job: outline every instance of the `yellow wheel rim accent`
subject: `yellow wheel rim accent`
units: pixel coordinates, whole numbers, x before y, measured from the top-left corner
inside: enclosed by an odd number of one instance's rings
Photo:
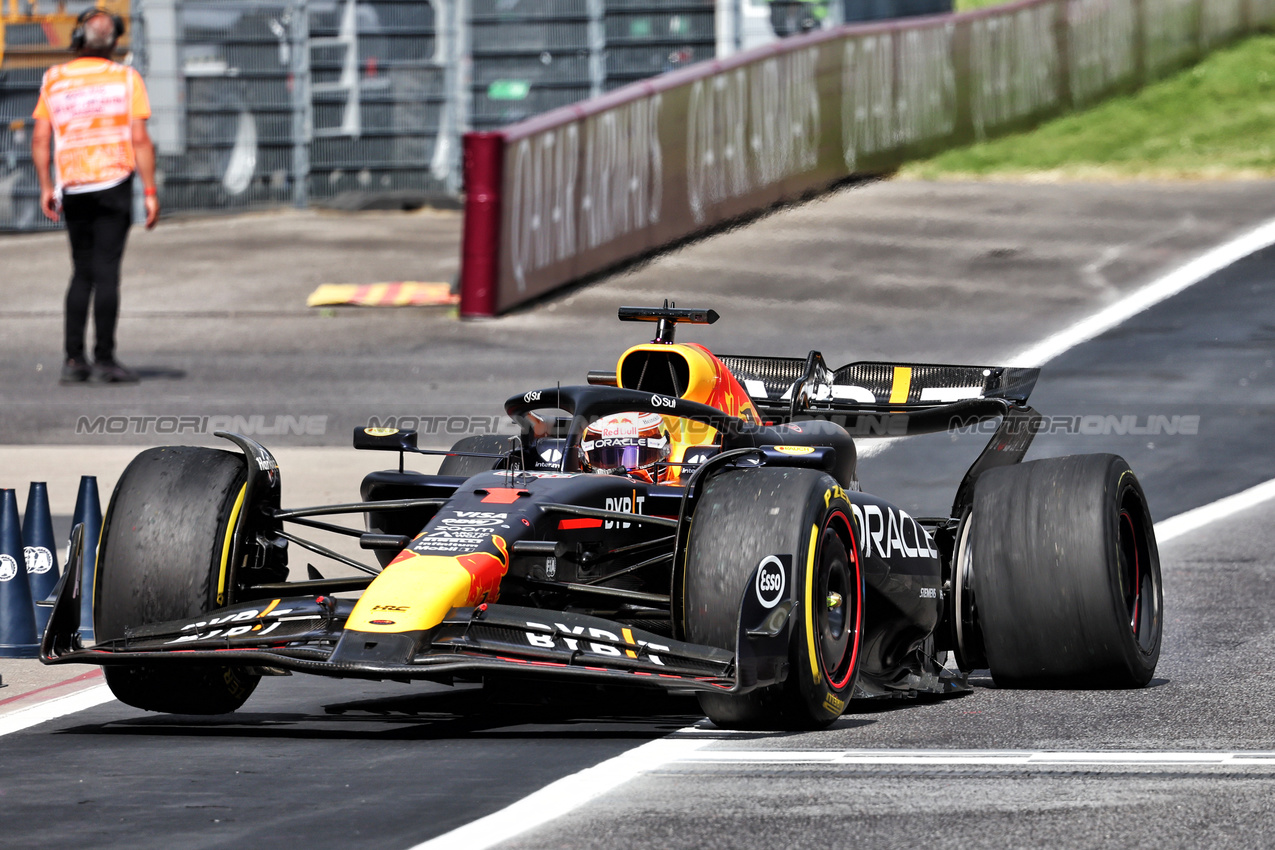
[[[816,651],[814,638],[815,628],[813,613],[813,570],[818,539],[819,529],[818,525],[813,525],[811,533],[806,567],[804,603],[806,624],[806,637],[809,660],[813,682],[817,684],[821,681],[822,676]]]

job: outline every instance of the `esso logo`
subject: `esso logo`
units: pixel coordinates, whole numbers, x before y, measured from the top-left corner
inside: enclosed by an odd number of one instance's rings
[[[541,391],[530,391],[524,394],[523,399],[525,403],[537,402],[541,400]]]
[[[674,399],[656,394],[652,395],[651,402],[654,407],[674,409],[676,406],[676,400]]]
[[[771,555],[762,560],[757,571],[755,583],[755,591],[759,603],[767,609],[775,607],[785,596],[786,584],[786,571],[783,564],[777,556]]]

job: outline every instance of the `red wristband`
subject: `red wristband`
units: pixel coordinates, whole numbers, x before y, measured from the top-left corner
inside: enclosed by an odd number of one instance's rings
[[[148,187],[144,189],[144,196],[150,197],[157,196],[157,187]]]

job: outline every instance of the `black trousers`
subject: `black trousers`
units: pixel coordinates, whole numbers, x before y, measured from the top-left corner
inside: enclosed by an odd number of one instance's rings
[[[95,325],[94,361],[107,362],[114,360],[115,332],[118,314],[120,270],[132,214],[133,191],[131,178],[120,185],[102,191],[63,195],[62,209],[69,235],[74,270],[66,298],[65,321],[65,346],[67,359],[85,360],[85,334],[90,304],[92,300]]]

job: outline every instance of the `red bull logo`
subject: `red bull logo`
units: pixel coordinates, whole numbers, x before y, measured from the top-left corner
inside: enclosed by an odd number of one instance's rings
[[[730,416],[744,419],[753,422],[761,422],[756,409],[747,393],[730,372],[703,346],[687,344],[701,351],[711,365],[715,380],[711,383],[712,389],[705,397],[694,399],[720,410]]]
[[[472,605],[484,602],[495,602],[499,596],[499,585],[502,578],[507,572],[509,561],[506,542],[501,536],[492,536],[491,541],[499,551],[499,556],[484,552],[476,552],[457,556],[456,560],[471,576],[468,604]]]

